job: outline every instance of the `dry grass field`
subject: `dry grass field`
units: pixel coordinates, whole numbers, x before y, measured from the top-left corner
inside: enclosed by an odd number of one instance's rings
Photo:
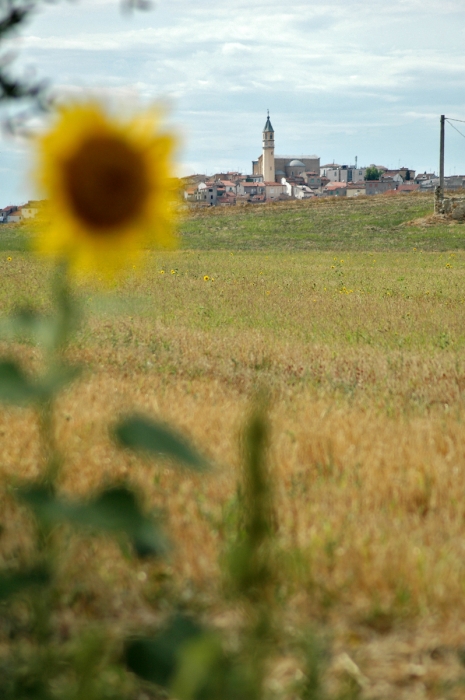
[[[299,698],[295,685],[301,674],[295,640],[306,629],[316,630],[330,650],[327,686],[339,697],[394,700],[465,699],[465,228],[422,218],[431,213],[431,200],[425,197],[377,198],[372,202],[338,203],[253,211],[200,213],[184,223],[184,249],[170,254],[147,253],[147,267],[107,293],[81,285],[78,292],[86,314],[68,354],[86,368],[82,378],[62,395],[57,410],[57,438],[67,456],[60,484],[66,493],[87,494],[113,478],[131,481],[144,496],[146,508],[162,508],[173,547],[168,563],[133,565],[108,540],[70,536],[61,560],[61,620],[64,644],[70,627],[81,619],[133,626],[160,620],[176,598],[231,635],[241,618],[228,597],[221,566],[235,526],[236,488],[240,470],[240,436],[254,392],[267,388],[271,434],[269,457],[274,481],[280,578],[276,584],[276,604],[282,617],[281,655],[270,672],[270,698]],[[1,558],[5,562],[21,561],[28,548],[28,520],[11,498],[10,480],[38,475],[37,419],[29,409],[0,409],[2,496]],[[164,419],[187,433],[215,465],[210,474],[195,476],[117,451],[108,436],[116,415],[133,408]],[[0,305],[3,317],[20,303],[47,308],[47,265],[21,250],[14,231],[2,242]],[[17,353],[31,372],[41,364],[41,349],[29,343],[2,341],[2,355]],[[253,246],[234,241],[234,226],[254,231],[259,217],[265,217]],[[281,230],[265,227],[279,213]],[[212,244],[215,230],[222,231],[222,244]],[[341,230],[348,226],[345,248]],[[303,220],[296,234],[294,218]]]

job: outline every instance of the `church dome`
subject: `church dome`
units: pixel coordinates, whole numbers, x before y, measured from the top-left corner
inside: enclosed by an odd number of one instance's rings
[[[305,167],[304,163],[299,160],[295,159],[289,163],[289,166],[298,167]]]

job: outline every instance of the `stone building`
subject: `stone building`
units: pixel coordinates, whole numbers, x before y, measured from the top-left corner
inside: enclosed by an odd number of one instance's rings
[[[332,182],[345,182],[347,183],[364,181],[366,173],[366,168],[360,168],[353,166],[334,164],[321,165],[320,174],[322,177],[326,177]]]
[[[262,175],[264,180],[273,182],[276,181],[280,182],[282,178],[293,177],[301,177],[306,172],[320,172],[320,158],[315,155],[275,155],[275,148],[274,131],[268,114],[266,123],[263,131],[262,148],[262,153],[257,160],[252,161],[252,171],[254,175]]]

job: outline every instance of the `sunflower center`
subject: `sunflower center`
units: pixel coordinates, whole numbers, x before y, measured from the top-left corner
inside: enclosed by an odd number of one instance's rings
[[[122,139],[115,135],[92,137],[83,142],[81,146],[65,164],[64,171],[65,188],[76,215],[84,225],[103,235],[127,224],[142,213],[149,191],[149,185],[146,164],[143,155]]]

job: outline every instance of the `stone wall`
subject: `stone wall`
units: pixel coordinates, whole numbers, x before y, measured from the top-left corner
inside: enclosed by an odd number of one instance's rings
[[[445,196],[440,187],[436,187],[435,193],[434,210],[436,214],[444,215],[452,219],[459,221],[465,221],[465,194],[452,196]]]

